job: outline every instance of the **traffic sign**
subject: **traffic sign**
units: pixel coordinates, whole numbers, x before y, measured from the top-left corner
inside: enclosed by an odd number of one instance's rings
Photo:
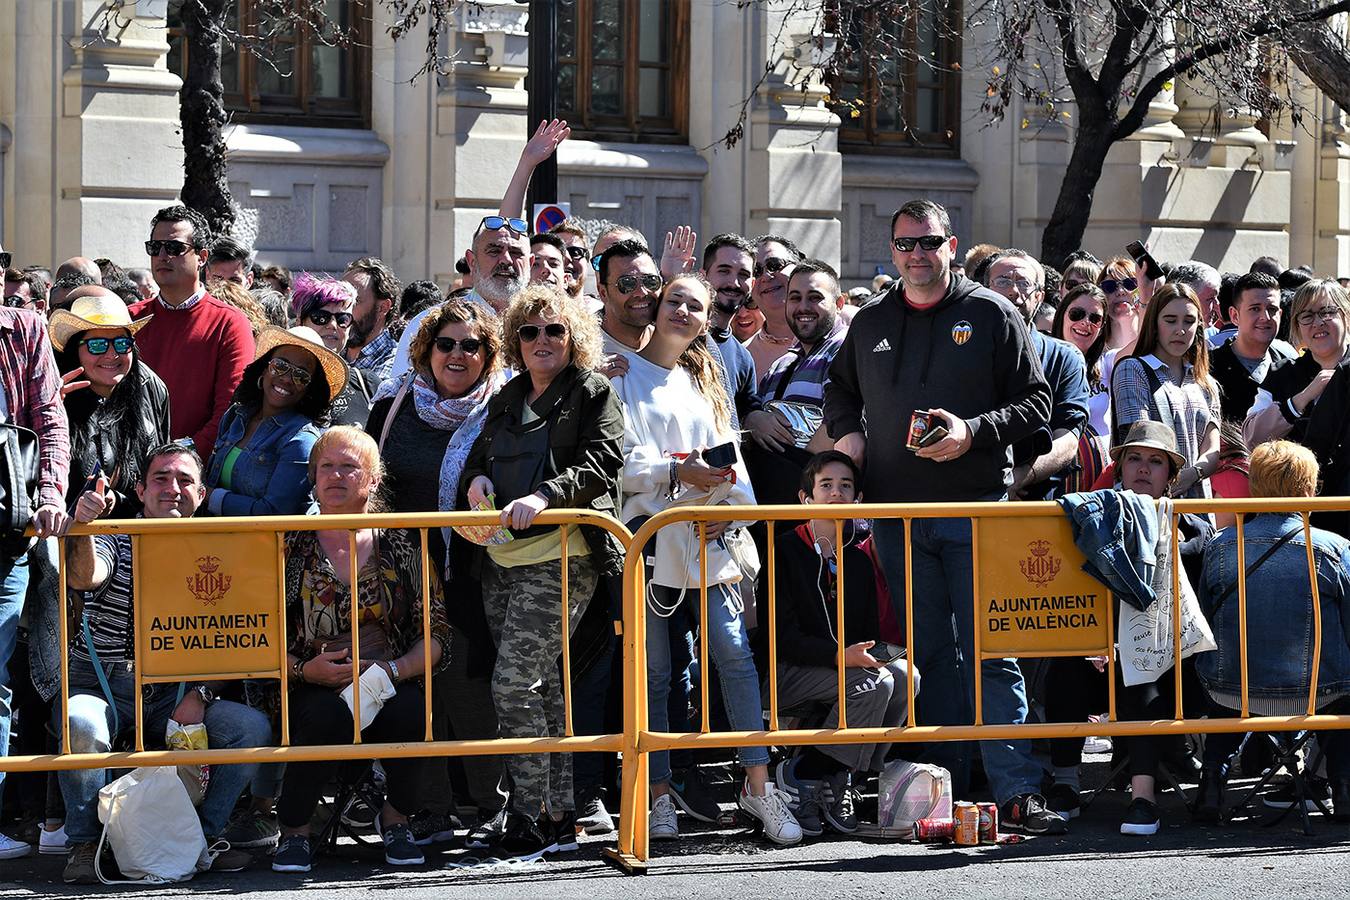
[[[570,202],[556,202],[554,203],[536,203],[533,208],[533,224],[535,233],[545,233],[562,222],[570,215]]]

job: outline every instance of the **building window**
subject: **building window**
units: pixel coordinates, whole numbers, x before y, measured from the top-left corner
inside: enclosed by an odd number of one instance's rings
[[[836,20],[840,43],[835,71],[831,74],[831,108],[842,118],[839,139],[841,150],[955,157],[959,152],[961,20],[960,4],[929,1],[908,5],[905,16],[883,18],[874,12],[856,12],[846,21]]]
[[[257,48],[238,46],[228,38],[222,42],[222,78],[225,104],[234,121],[336,127],[369,127],[370,27],[369,0],[324,0],[324,27],[321,34],[287,20],[286,11],[277,12],[278,0],[238,0],[229,12],[224,31],[255,43]],[[181,16],[182,0],[170,0],[167,18],[170,48],[167,62],[170,70],[186,78],[188,57]],[[310,6],[310,0],[290,0],[292,14]],[[343,46],[340,35],[352,36]]]
[[[688,67],[688,0],[559,0],[557,28],[557,114],[570,122],[576,135],[599,139],[666,142],[683,141],[687,125]]]

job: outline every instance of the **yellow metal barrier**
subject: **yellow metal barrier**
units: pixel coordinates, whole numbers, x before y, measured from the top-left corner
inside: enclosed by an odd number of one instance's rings
[[[839,728],[833,729],[779,729],[774,522],[808,519],[834,520],[836,546],[844,546],[843,522],[857,518],[902,520],[906,597],[911,594],[913,525],[916,520],[952,518],[971,520],[976,653],[979,660],[1020,655],[996,629],[986,639],[981,621],[981,546],[1003,548],[1009,538],[998,522],[1045,520],[1030,531],[1065,527],[1063,512],[1054,503],[866,504],[838,506],[682,507],[663,511],[632,534],[613,518],[586,511],[545,511],[535,522],[563,529],[562,634],[569,631],[567,587],[567,528],[595,525],[615,536],[626,549],[623,589],[622,666],[625,701],[621,734],[573,736],[569,641],[562,640],[566,725],[564,737],[433,741],[430,681],[425,698],[425,740],[417,743],[361,744],[359,727],[354,727],[353,744],[291,747],[286,710],[286,599],[284,591],[284,532],[308,530],[348,530],[353,547],[357,528],[416,528],[420,533],[423,598],[429,595],[428,529],[456,525],[490,525],[499,521],[496,512],[435,513],[346,516],[105,521],[73,530],[74,534],[130,534],[137,543],[147,536],[272,534],[275,544],[266,555],[276,571],[276,664],[257,671],[142,673],[149,636],[141,604],[137,602],[137,684],[213,679],[276,678],[282,683],[281,746],[199,751],[144,751],[140,690],[137,691],[135,752],[0,757],[0,771],[54,770],[190,763],[266,762],[558,752],[621,752],[623,757],[619,846],[605,853],[628,872],[644,872],[648,855],[649,753],[683,747],[726,747],[1068,737],[1334,729],[1350,727],[1350,716],[1316,715],[1317,672],[1322,652],[1322,620],[1308,513],[1350,509],[1348,499],[1175,501],[1172,526],[1173,590],[1176,595],[1181,570],[1175,518],[1181,513],[1224,512],[1237,514],[1239,571],[1245,572],[1245,515],[1267,512],[1298,513],[1302,518],[1312,589],[1314,637],[1308,705],[1306,715],[1249,717],[1245,574],[1238,581],[1242,705],[1239,719],[1186,719],[1183,715],[1180,666],[1172,666],[1176,684],[1175,719],[1116,722],[1114,618],[1108,593],[1099,585],[1105,622],[1095,645],[1076,632],[1072,639],[1024,650],[1022,657],[1104,655],[1108,659],[1110,723],[983,724],[982,676],[976,667],[974,724],[927,726],[916,723],[914,672],[907,678],[907,724],[891,728],[849,728],[847,723],[843,628],[838,629]],[[766,626],[769,630],[768,730],[713,733],[708,718],[708,679],[702,679],[702,720],[697,734],[656,733],[648,728],[645,575],[642,550],[661,527],[695,523],[700,545],[700,612],[706,622],[708,587],[705,555],[708,523],[765,520],[768,526]],[[66,615],[66,557],[63,545],[58,565],[62,600],[61,641],[70,647]],[[65,746],[69,746],[69,670],[64,652],[61,675]],[[1064,567],[1037,561],[1034,550],[1028,564],[1035,577],[1056,578]],[[904,603],[907,658],[914,659],[913,605]],[[844,621],[843,558],[837,567],[836,617]],[[1181,620],[1174,615],[1173,659],[1181,658]],[[352,623],[354,657],[360,652],[355,596]],[[429,660],[430,616],[424,616],[423,640]],[[700,659],[708,660],[706,629],[700,640]],[[355,594],[358,583],[354,553],[350,580]],[[146,584],[136,578],[137,600]],[[997,571],[984,580],[1003,579]]]
[[[0,771],[58,770],[205,763],[270,762],[563,752],[620,752],[622,735],[573,736],[571,721],[571,675],[568,645],[567,530],[582,525],[596,526],[614,535],[625,548],[630,544],[631,533],[613,518],[587,510],[550,510],[537,516],[536,525],[558,525],[562,532],[564,582],[561,589],[566,731],[563,737],[433,741],[429,612],[423,615],[424,668],[427,673],[424,696],[425,740],[419,743],[363,744],[356,715],[352,745],[290,746],[288,707],[287,623],[285,585],[285,533],[301,531],[349,531],[353,670],[359,671],[359,586],[355,531],[370,528],[405,528],[419,531],[422,598],[430,597],[429,528],[464,526],[497,525],[500,513],[479,512],[232,518],[106,520],[72,529],[70,535],[123,534],[132,536],[136,656],[135,751],[123,752],[13,756],[0,758]],[[276,642],[275,663],[229,671],[144,671],[152,654],[144,593],[165,588],[142,577],[143,542],[166,537],[190,539],[172,548],[211,557],[206,575],[215,578],[220,562],[214,555],[233,537],[252,534],[272,536],[267,554],[254,554],[257,566],[272,565],[275,578],[272,639]],[[143,730],[142,685],[203,680],[238,680],[255,678],[279,680],[281,689],[281,735],[280,746],[193,751],[145,751]],[[70,747],[67,583],[66,546],[62,540],[59,555],[61,670],[62,747]],[[214,605],[222,582],[206,580],[195,583]],[[354,682],[352,707],[360,709],[359,679]],[[202,544],[202,537],[217,539]]]
[[[1066,516],[1056,503],[864,504],[818,506],[676,507],[653,516],[634,533],[624,568],[624,761],[619,846],[608,853],[612,861],[629,871],[643,871],[649,855],[648,819],[649,753],[677,748],[831,744],[1143,735],[1350,728],[1350,716],[1316,715],[1317,669],[1321,661],[1322,624],[1308,513],[1350,509],[1347,498],[1174,501],[1171,525],[1173,598],[1179,595],[1180,555],[1177,522],[1181,513],[1237,513],[1242,707],[1237,719],[1185,719],[1183,712],[1181,665],[1172,665],[1177,688],[1174,720],[1117,722],[1115,678],[1115,624],[1110,593],[1099,585],[1105,619],[1099,645],[1018,648],[1002,645],[992,652],[981,648],[981,537],[984,524],[1006,520],[1047,520],[1044,525],[1067,532]],[[839,728],[779,730],[774,522],[809,519],[834,520],[836,547],[843,547],[843,523],[853,519],[899,519],[903,522],[905,597],[912,596],[912,524],[921,519],[966,519],[971,521],[975,654],[978,661],[1013,656],[1035,657],[1101,655],[1108,659],[1108,701],[1111,721],[1102,723],[983,724],[982,667],[974,666],[974,725],[921,726],[915,723],[914,669],[911,665],[907,681],[907,725],[890,728],[849,728],[847,722],[844,665],[845,634],[842,624],[837,630]],[[769,725],[768,730],[711,733],[708,726],[707,677],[703,678],[703,720],[699,733],[657,733],[649,730],[647,699],[645,572],[641,551],[662,527],[698,523],[701,567],[701,611],[706,622],[706,525],[716,522],[745,522],[758,520],[767,522],[767,594]],[[1306,715],[1249,717],[1244,514],[1293,512],[1302,516],[1315,615],[1312,674]],[[837,554],[836,621],[844,622],[843,554]],[[907,659],[915,659],[912,603],[904,603]],[[1181,616],[1173,615],[1173,660],[1181,660]],[[707,660],[705,639],[701,658]]]

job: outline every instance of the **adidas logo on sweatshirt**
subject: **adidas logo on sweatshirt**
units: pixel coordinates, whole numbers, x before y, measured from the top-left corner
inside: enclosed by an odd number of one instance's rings
[[[875,353],[891,351],[892,349],[887,338],[883,338],[880,342],[875,345],[872,352]]]

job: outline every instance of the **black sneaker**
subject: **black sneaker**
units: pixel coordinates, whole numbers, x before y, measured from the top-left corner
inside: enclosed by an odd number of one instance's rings
[[[424,810],[410,817],[410,826],[415,843],[420,846],[453,840],[456,831],[462,829],[462,823],[456,816]]]
[[[1156,834],[1161,826],[1156,804],[1142,798],[1136,798],[1130,803],[1120,827],[1121,834],[1128,835],[1139,835],[1143,836]]]
[[[367,774],[357,788],[342,815],[342,823],[353,829],[364,829],[373,827],[379,812],[383,807],[385,798],[383,789],[376,783],[372,772]]]
[[[305,873],[311,871],[313,859],[313,850],[309,835],[294,834],[280,838],[277,850],[273,857],[272,870],[278,872],[298,872]]]
[[[711,824],[718,822],[722,809],[714,797],[713,787],[707,775],[699,766],[695,765],[680,773],[674,774],[669,784],[671,796],[677,807],[686,814],[699,821]]]
[[[385,850],[385,859],[388,864],[397,866],[420,865],[426,861],[414,838],[412,830],[406,823],[398,823],[385,828],[381,832]]]
[[[601,798],[593,797],[583,802],[580,806],[577,817],[577,824],[589,835],[601,835],[613,833],[615,829],[614,819]]]
[[[1077,817],[1081,811],[1081,799],[1078,789],[1071,785],[1064,783],[1054,783],[1045,794],[1046,808],[1059,815],[1066,820]]]
[[[234,816],[229,822],[220,837],[234,848],[243,849],[271,848],[277,846],[280,834],[278,822],[274,814],[270,815],[250,810]]]
[[[580,849],[577,837],[577,829],[578,819],[575,811],[565,811],[561,820],[554,820],[547,814],[543,817],[551,827],[555,847],[549,852],[575,852]]]
[[[1225,766],[1207,763],[1203,768],[1191,811],[1192,817],[1195,822],[1203,824],[1219,824],[1223,818],[1224,793],[1227,771]]]
[[[498,848],[504,856],[525,861],[537,859],[556,849],[553,824],[550,818],[546,826],[537,819],[531,819],[512,810],[507,816],[506,829],[498,844]]]
[[[1063,834],[1067,832],[1067,822],[1063,817],[1047,808],[1045,798],[1037,793],[1028,793],[1014,797],[1003,804],[999,811],[1001,825],[1005,825],[1009,829],[1031,835],[1042,835]]]
[[[486,818],[480,813],[479,823],[467,833],[464,840],[464,847],[471,849],[487,849],[497,846],[501,841],[507,827],[508,809],[504,807]]]
[[[252,863],[252,856],[244,851],[221,843],[222,848],[211,855],[211,863],[208,871],[219,873],[235,873],[246,870]]]

